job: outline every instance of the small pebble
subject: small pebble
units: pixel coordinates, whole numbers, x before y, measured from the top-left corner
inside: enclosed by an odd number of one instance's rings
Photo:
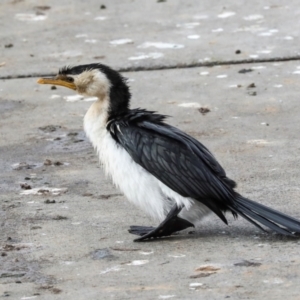
[[[57,202],[54,200],[50,200],[48,199],[43,202],[46,204],[53,204]]]
[[[208,113],[209,111],[210,113],[210,109],[205,107],[202,107],[198,109],[199,112],[204,115]]]
[[[22,189],[27,190],[32,189],[30,185],[26,183],[21,183],[20,186]]]
[[[238,71],[238,73],[243,74],[248,73],[254,71],[251,69],[242,69]]]
[[[247,88],[255,88],[256,87],[255,83],[252,83],[248,85]]]
[[[44,161],[44,165],[47,166],[52,165],[52,161],[49,159],[47,159]]]

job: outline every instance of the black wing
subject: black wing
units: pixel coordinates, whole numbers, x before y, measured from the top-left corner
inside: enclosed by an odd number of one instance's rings
[[[140,165],[170,188],[185,197],[191,197],[203,203],[211,209],[226,223],[226,220],[222,212],[228,210],[228,204],[232,204],[235,183],[231,180],[227,178],[224,170],[205,146],[193,138],[178,129],[166,124],[162,122],[163,116],[140,110],[133,110],[130,114],[119,119],[114,119],[109,122],[107,128],[109,129],[112,136],[130,155],[136,163]]]

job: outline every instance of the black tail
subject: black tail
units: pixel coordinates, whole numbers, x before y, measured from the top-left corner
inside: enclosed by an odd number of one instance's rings
[[[278,233],[285,235],[291,236],[295,236],[295,233],[300,233],[300,220],[298,220],[273,209],[253,201],[249,199],[245,198],[238,194],[236,194],[235,205],[229,207],[233,212],[241,216],[262,230],[265,230],[260,226],[263,225],[273,230]]]

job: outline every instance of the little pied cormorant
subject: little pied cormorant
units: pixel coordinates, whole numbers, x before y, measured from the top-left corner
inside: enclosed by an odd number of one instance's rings
[[[91,105],[84,118],[84,130],[96,149],[107,174],[110,175],[115,185],[120,188],[127,198],[161,223],[157,227],[131,226],[128,232],[141,236],[134,241],[141,241],[170,235],[175,232],[194,226],[206,215],[212,211],[227,224],[224,213],[230,211],[234,217],[241,216],[259,228],[263,230],[262,224],[280,234],[293,236],[300,232],[300,221],[270,208],[243,197],[234,190],[236,186],[235,182],[227,177],[224,170],[207,148],[198,141],[180,130],[165,123],[166,116],[142,109],[130,109],[129,104],[131,95],[125,79],[116,71],[102,64],[90,64],[71,67],[63,67],[55,78],[40,78],[37,83],[63,86],[77,91],[81,95],[99,98]]]

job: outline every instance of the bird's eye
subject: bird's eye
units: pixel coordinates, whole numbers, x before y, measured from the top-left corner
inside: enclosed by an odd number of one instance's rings
[[[68,82],[74,82],[74,78],[70,77],[66,77],[65,81],[66,80]]]

